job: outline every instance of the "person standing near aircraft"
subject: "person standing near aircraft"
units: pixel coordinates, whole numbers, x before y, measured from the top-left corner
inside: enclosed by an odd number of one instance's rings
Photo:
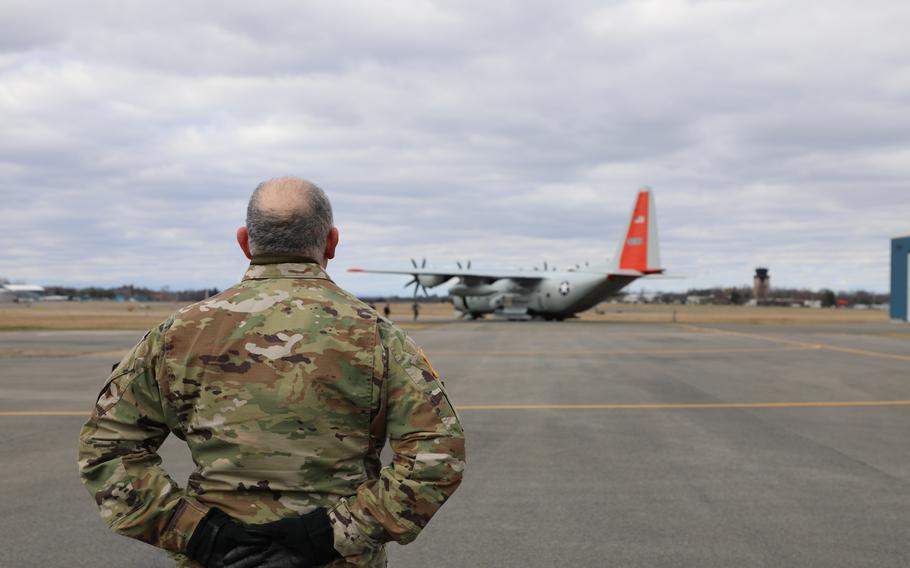
[[[419,303],[415,300],[412,305],[413,317],[413,321],[417,321],[419,316],[420,308]]]
[[[383,308],[384,318],[389,319],[390,318],[391,310],[390,304],[387,302]]]
[[[465,461],[463,429],[437,374],[420,348],[403,331],[333,283],[324,270],[339,243],[330,204],[321,189],[301,179],[281,178],[259,184],[249,203],[246,226],[237,231],[238,244],[251,262],[242,282],[213,297],[182,309],[150,332],[115,367],[80,434],[79,472],[107,524],[118,532],[170,551],[180,567],[386,566],[385,542],[410,543],[461,483]],[[171,431],[187,443],[197,466],[184,490],[162,468],[157,450]],[[379,454],[388,438],[395,457],[383,468]]]

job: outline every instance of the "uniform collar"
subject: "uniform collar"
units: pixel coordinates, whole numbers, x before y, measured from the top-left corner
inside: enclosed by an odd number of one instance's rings
[[[319,263],[312,259],[300,256],[258,255],[252,258],[249,266],[242,280],[283,278],[302,279],[320,279],[331,280]]]

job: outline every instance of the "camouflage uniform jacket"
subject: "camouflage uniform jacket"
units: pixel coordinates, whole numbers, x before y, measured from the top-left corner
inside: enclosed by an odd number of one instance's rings
[[[182,309],[145,336],[114,369],[80,435],[79,466],[82,480],[94,498],[105,521],[117,532],[171,551],[180,566],[194,566],[182,553],[199,520],[214,506],[247,523],[264,523],[327,506],[333,527],[335,547],[344,557],[329,566],[385,566],[385,541],[411,542],[459,484],[464,467],[464,434],[439,377],[419,348],[403,331],[333,283],[317,263],[255,258],[241,283],[216,296]],[[156,451],[170,432],[187,442],[196,466],[184,489],[169,478]],[[383,468],[378,455],[388,438],[395,457]]]

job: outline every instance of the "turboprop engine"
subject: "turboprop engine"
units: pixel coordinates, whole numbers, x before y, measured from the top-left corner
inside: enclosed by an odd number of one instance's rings
[[[425,288],[431,288],[439,285],[444,283],[450,279],[450,277],[441,276],[437,275],[416,275],[415,278],[419,285]]]
[[[420,274],[419,275],[415,274],[409,282],[404,286],[407,288],[414,284],[414,295],[417,295],[418,291],[422,289],[425,295],[428,295],[427,288],[431,288],[442,284],[451,279],[451,276]]]
[[[474,278],[462,278],[460,282],[451,287],[449,290],[450,295],[458,297],[483,297],[510,292],[519,292],[524,289],[517,283],[511,279],[506,278],[490,282]]]
[[[453,296],[486,296],[501,292],[495,285],[488,284],[473,286],[460,283],[453,286],[449,289],[449,294]]]
[[[451,276],[432,274],[412,274],[412,279],[404,287],[407,288],[414,284],[414,296],[416,297],[419,290],[423,290],[424,294],[428,296],[427,288],[431,288],[439,285],[451,279]],[[411,262],[414,268],[420,270],[425,269],[427,263],[426,258],[423,258],[419,266],[415,259],[411,258]]]

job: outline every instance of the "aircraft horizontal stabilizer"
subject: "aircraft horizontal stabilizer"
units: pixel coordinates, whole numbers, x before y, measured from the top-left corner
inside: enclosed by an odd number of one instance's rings
[[[628,277],[635,278],[639,278],[646,275],[638,270],[624,269],[619,269],[617,270],[611,270],[607,272],[607,276]]]
[[[655,279],[664,280],[675,280],[686,279],[691,278],[691,276],[682,274],[675,274],[657,273],[645,275],[649,280]]]

